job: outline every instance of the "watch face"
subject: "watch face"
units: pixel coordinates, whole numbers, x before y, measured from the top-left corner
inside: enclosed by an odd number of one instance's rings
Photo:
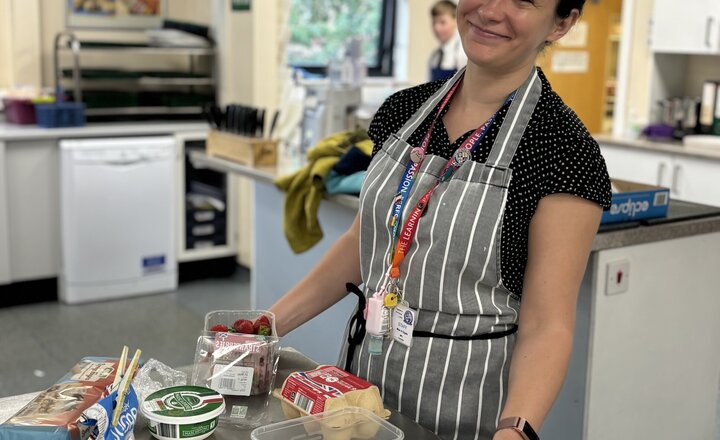
[[[527,435],[528,440],[539,440],[539,438],[532,427],[531,426],[526,420],[522,419],[522,429],[523,433]]]

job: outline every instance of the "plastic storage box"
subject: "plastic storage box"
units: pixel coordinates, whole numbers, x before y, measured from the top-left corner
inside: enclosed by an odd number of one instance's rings
[[[251,440],[309,440],[313,439],[336,440],[367,439],[384,440],[399,440],[404,439],[404,433],[399,429],[366,409],[354,407],[349,407],[340,410],[271,424],[256,429],[251,432]]]
[[[35,106],[37,121],[37,125],[46,128],[73,127],[84,126],[86,121],[85,116],[85,104],[73,102],[61,102],[52,104],[39,104]]]
[[[36,123],[36,115],[35,106],[31,100],[27,99],[3,98],[3,104],[5,111],[5,120],[10,123],[28,125]]]

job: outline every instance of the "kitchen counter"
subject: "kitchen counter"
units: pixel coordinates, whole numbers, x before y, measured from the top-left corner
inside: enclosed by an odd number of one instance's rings
[[[680,201],[671,200],[668,219],[664,222],[654,221],[635,222],[607,225],[602,225],[593,243],[592,251],[597,251],[708,233],[720,231],[720,208],[712,208]],[[196,166],[232,173],[251,178],[263,183],[272,184],[276,178],[293,171],[270,166],[255,167],[241,164],[233,161],[208,155],[202,152],[196,151],[191,154],[191,159]],[[359,209],[359,200],[356,196],[342,195],[327,195],[326,200],[355,210]]]
[[[700,158],[720,159],[720,148],[685,146],[679,141],[655,141],[639,138],[635,138],[624,136],[597,134],[592,137],[600,144],[606,144],[630,148],[668,153]]]
[[[71,137],[98,137],[121,136],[134,136],[182,132],[189,131],[201,131],[208,130],[209,126],[206,122],[180,121],[158,121],[156,122],[133,122],[111,123],[91,123],[82,127],[52,128],[44,128],[33,125],[18,125],[0,121],[0,141],[11,141],[37,139],[55,139]]]
[[[280,360],[276,380],[276,387],[280,386],[291,372],[308,370],[318,367],[317,363],[292,348],[283,348],[280,353]],[[405,439],[420,440],[430,440],[439,439],[436,435],[422,427],[409,418],[393,410],[388,421],[404,432]],[[0,423],[5,421],[36,396],[37,392],[28,394],[0,399]],[[212,437],[218,440],[239,440],[250,439],[251,429],[238,429],[221,423]],[[271,396],[269,406],[269,416],[267,424],[285,420],[279,401]],[[135,439],[140,440],[154,439],[144,425],[135,425]],[[182,367],[183,371],[190,372],[192,367]]]

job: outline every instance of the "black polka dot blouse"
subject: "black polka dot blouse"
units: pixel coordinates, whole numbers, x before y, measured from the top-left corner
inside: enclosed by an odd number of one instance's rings
[[[509,188],[501,239],[501,262],[503,283],[513,293],[522,296],[523,280],[528,257],[528,235],[529,225],[540,199],[545,196],[556,193],[568,193],[596,202],[607,210],[610,206],[611,197],[610,180],[599,147],[577,116],[552,89],[542,71],[538,69],[542,85],[541,96],[510,166],[514,173]],[[439,80],[400,91],[394,94],[385,101],[376,114],[367,131],[374,144],[373,156],[391,134],[399,131],[405,123],[447,80]],[[449,141],[447,132],[440,118],[435,126],[427,153],[449,158],[473,130],[468,131],[453,143]],[[473,160],[485,163],[509,106],[507,102],[498,112],[496,119],[480,144],[473,153]],[[410,145],[418,145],[428,129],[436,112],[432,112],[409,139]],[[452,105],[452,100],[444,111]]]

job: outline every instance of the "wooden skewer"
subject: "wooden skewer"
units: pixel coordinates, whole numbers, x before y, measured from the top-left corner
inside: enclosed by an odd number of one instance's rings
[[[116,372],[115,377],[110,389],[110,392],[112,392],[116,389],[120,382],[124,373],[126,363],[129,350],[129,346],[124,346],[120,357]]]
[[[138,349],[135,353],[128,368],[123,376],[122,381],[118,390],[115,409],[113,414],[112,427],[116,426],[119,420],[127,393],[138,365],[139,359],[142,351]]]

